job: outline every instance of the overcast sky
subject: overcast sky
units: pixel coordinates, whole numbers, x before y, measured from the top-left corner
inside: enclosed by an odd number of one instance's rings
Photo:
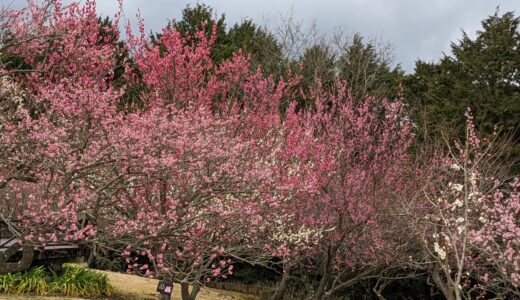
[[[359,31],[364,36],[381,39],[392,44],[395,63],[400,63],[407,72],[413,71],[414,63],[418,58],[429,61],[438,59],[444,51],[449,53],[450,41],[455,41],[461,37],[461,30],[465,30],[471,37],[479,29],[481,20],[494,13],[496,7],[500,6],[502,12],[513,10],[516,16],[520,14],[520,0],[340,0],[213,0],[197,1],[175,0],[126,0],[124,6],[125,17],[133,21],[139,8],[145,21],[146,30],[159,31],[170,19],[179,19],[183,8],[188,4],[204,3],[213,7],[219,15],[225,13],[228,26],[247,18],[252,19],[257,23],[263,25],[266,19],[272,21],[293,10],[298,20],[306,24],[311,24],[314,20],[322,33],[329,34],[339,27],[349,35]],[[102,14],[113,15],[117,7],[117,0],[98,0],[98,9]],[[26,0],[0,0],[1,5],[15,2],[15,6],[23,5]]]

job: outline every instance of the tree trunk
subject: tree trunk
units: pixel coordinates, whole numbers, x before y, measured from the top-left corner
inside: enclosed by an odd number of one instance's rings
[[[194,283],[193,286],[191,293],[190,293],[189,289],[190,285],[189,283],[184,282],[180,284],[181,286],[181,296],[182,300],[195,300],[197,295],[200,290],[200,284],[198,283]]]
[[[181,283],[181,294],[182,300],[190,300],[189,285],[188,283],[183,283],[185,282]]]
[[[444,283],[441,278],[440,276],[439,269],[437,264],[436,263],[432,271],[432,278],[435,284],[441,291],[447,300],[454,300],[455,298],[448,287],[448,283]]]
[[[332,251],[331,246],[329,246],[326,259],[325,258],[324,272],[319,285],[318,290],[317,290],[314,298],[317,300],[320,300],[325,298],[325,292],[327,284],[329,280],[330,274],[329,275],[332,257]]]
[[[282,279],[275,293],[272,298],[272,300],[282,300],[285,293],[286,287],[287,289],[287,284],[289,280],[290,276],[291,268],[289,265],[287,268],[284,268],[284,271]]]
[[[193,285],[192,290],[190,294],[190,300],[195,300],[197,295],[200,290],[200,284],[197,282],[196,281]]]

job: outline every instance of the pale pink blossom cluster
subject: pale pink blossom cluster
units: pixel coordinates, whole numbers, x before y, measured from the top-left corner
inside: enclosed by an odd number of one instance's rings
[[[482,141],[478,136],[470,109],[466,112],[467,124],[467,135],[464,143],[456,142],[452,148],[450,144],[448,153],[440,155],[422,176],[427,180],[420,192],[425,207],[414,211],[419,214],[413,224],[415,231],[419,234],[423,248],[433,262],[429,268],[436,285],[448,299],[461,299],[479,295],[508,295],[515,294],[519,284],[520,250],[520,227],[518,220],[520,207],[519,178],[500,181],[489,171],[501,153],[497,152],[498,135]],[[422,214],[426,214],[426,218],[419,218]]]

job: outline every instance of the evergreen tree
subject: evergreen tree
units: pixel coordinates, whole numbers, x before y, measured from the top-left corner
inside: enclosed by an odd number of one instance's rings
[[[399,91],[399,85],[403,76],[403,72],[399,65],[393,68],[390,67],[391,62],[388,49],[380,47],[369,41],[365,42],[363,38],[360,34],[355,34],[351,42],[344,46],[337,62],[337,66],[340,79],[347,81],[353,95],[356,99],[360,99],[367,95],[383,97],[395,98]]]
[[[516,130],[520,123],[520,43],[519,20],[511,11],[499,16],[498,12],[482,21],[483,30],[477,31],[475,39],[471,39],[465,31],[461,40],[451,45],[451,55],[444,55],[438,63],[429,63],[418,61],[415,68],[415,73],[407,77],[405,94],[414,111],[416,121],[421,130],[421,134],[425,139],[438,137],[442,132],[450,138],[464,136],[465,121],[464,114],[467,107],[471,108],[481,132],[489,134],[494,130],[495,123],[499,125],[500,129],[509,132]],[[516,143],[515,148],[511,154],[520,153],[518,143],[520,135],[515,135]]]
[[[212,34],[213,26],[216,26],[216,38],[214,47],[212,48],[211,57],[214,62],[219,63],[223,60],[231,57],[232,53],[231,49],[228,46],[225,18],[224,14],[217,16],[212,7],[204,4],[198,4],[193,8],[188,4],[182,12],[182,16],[181,20],[174,22],[170,25],[174,27],[179,32],[185,36],[193,37],[198,30],[202,29],[207,33],[208,39]]]
[[[335,56],[328,45],[324,44],[316,44],[306,49],[300,60],[303,64],[302,75],[302,83],[304,87],[310,87],[315,83],[315,79],[319,78],[323,87],[328,88],[332,87],[336,78],[335,63]]]
[[[284,59],[282,50],[274,35],[252,22],[252,20],[243,20],[239,25],[238,23],[231,27],[227,35],[228,46],[231,53],[238,51],[240,48],[243,52],[251,55],[251,59],[252,67],[256,69],[258,66],[262,66],[262,71],[267,75],[272,75],[276,78],[283,74],[283,61]]]

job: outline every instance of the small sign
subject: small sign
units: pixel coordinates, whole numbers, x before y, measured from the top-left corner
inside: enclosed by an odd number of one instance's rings
[[[173,287],[173,283],[171,282],[159,281],[157,288],[157,292],[166,295],[171,295]]]

